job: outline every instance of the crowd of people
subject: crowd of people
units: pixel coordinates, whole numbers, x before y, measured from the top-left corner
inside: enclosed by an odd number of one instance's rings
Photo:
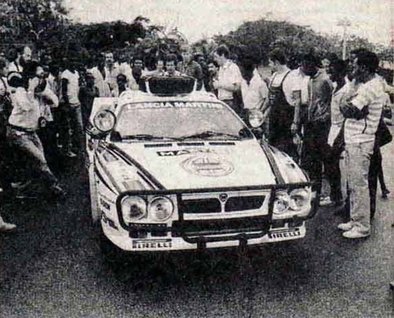
[[[346,238],[368,237],[371,232],[371,220],[375,214],[377,185],[379,179],[384,199],[390,193],[384,182],[380,147],[392,139],[383,119],[384,110],[390,105],[391,80],[378,75],[379,60],[375,53],[362,49],[352,51],[348,60],[344,61],[333,54],[325,57],[325,63],[312,53],[299,56],[297,68],[289,69],[287,56],[279,49],[275,49],[268,54],[249,52],[237,57],[232,54],[226,45],[220,45],[208,56],[193,54],[190,46],[184,45],[179,51],[155,58],[154,65],[148,65],[144,56],[117,56],[112,52],[107,52],[87,58],[83,64],[73,55],[58,61],[45,54],[36,60],[30,47],[13,48],[0,59],[0,183],[3,198],[22,198],[34,180],[41,180],[50,198],[60,200],[67,197],[56,175],[61,173],[60,162],[74,158],[84,159],[84,129],[88,123],[94,97],[117,97],[126,90],[138,90],[145,76],[180,76],[187,75],[195,78],[198,90],[210,91],[247,121],[250,115],[260,114],[263,123],[261,127],[268,143],[285,152],[305,169],[321,194],[320,204],[348,208],[350,221],[338,225]],[[16,225],[5,222],[0,216],[0,231],[13,231]],[[329,180],[330,194],[325,196],[321,190],[323,177]]]

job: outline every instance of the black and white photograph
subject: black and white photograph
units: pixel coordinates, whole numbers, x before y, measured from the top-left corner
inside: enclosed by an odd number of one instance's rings
[[[0,318],[384,318],[394,317],[394,155],[392,111],[394,107],[394,1],[388,0],[143,0],[0,0]]]

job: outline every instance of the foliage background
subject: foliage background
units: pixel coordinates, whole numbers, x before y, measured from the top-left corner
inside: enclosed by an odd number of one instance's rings
[[[90,24],[73,23],[68,16],[68,12],[64,5],[62,0],[3,0],[0,4],[0,51],[6,51],[11,46],[26,44],[32,45],[40,53],[45,51],[51,53],[55,58],[75,54],[83,58],[90,55],[107,50],[118,52],[127,52],[131,55],[154,50],[155,54],[165,53],[171,50],[171,45],[178,45],[186,41],[178,30],[165,31],[164,26],[150,24],[148,18],[138,17],[131,23],[119,21]],[[341,55],[342,39],[338,36],[330,36],[319,34],[307,27],[295,25],[284,21],[271,21],[263,19],[253,22],[245,22],[236,30],[224,35],[217,35],[210,39],[204,39],[192,44],[194,50],[208,55],[217,44],[226,43],[234,54],[241,55],[242,48],[251,47],[257,48],[261,51],[268,52],[275,47],[281,47],[291,56],[313,51],[323,57],[330,53]],[[383,60],[392,61],[393,55],[393,48],[373,44],[365,39],[350,34],[348,41],[348,51],[359,47],[363,47],[371,49],[378,53]]]

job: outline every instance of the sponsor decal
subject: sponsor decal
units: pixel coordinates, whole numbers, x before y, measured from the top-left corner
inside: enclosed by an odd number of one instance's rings
[[[187,171],[195,175],[211,177],[216,177],[223,176],[231,174],[234,170],[233,166],[230,162],[215,154],[211,154],[207,153],[191,157],[183,161],[180,165]]]
[[[299,230],[296,230],[292,231],[287,231],[279,232],[281,231],[275,232],[270,232],[268,235],[270,239],[291,238],[296,237],[297,237],[301,236],[301,232]]]
[[[108,225],[116,230],[118,230],[118,228],[113,220],[109,219],[106,215],[104,211],[101,210],[101,216],[104,223],[108,224]]]
[[[156,240],[150,239],[145,239],[143,240],[132,240],[132,247],[135,249],[142,249],[151,248],[158,249],[167,248],[171,248],[172,246],[172,240],[170,239],[160,239]]]
[[[185,149],[181,150],[165,151],[159,151],[156,153],[160,156],[165,157],[178,156],[190,154],[199,153],[213,153],[213,150],[209,149]]]
[[[202,102],[148,102],[144,103],[140,103],[132,104],[127,107],[127,109],[147,109],[168,108],[188,108],[211,109],[223,109],[223,105],[219,104],[220,103]]]
[[[100,204],[104,209],[109,210],[110,210],[110,204],[105,201],[101,198],[100,199]]]

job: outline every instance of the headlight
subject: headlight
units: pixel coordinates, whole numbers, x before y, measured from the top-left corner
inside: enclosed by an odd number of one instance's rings
[[[280,214],[285,212],[289,209],[290,199],[289,195],[285,191],[281,191],[276,193],[275,201],[274,202],[273,213],[278,214]]]
[[[261,126],[264,120],[264,118],[263,113],[259,110],[251,110],[249,114],[248,119],[249,123],[252,128],[256,128]]]
[[[130,223],[141,219],[146,216],[147,212],[147,207],[146,202],[143,198],[139,197],[127,197],[123,199],[121,203],[123,219],[125,223]]]
[[[288,191],[283,190],[276,192],[273,209],[273,213],[278,216],[287,217],[293,215],[293,213],[301,213],[306,212],[305,209],[310,207],[312,196],[310,189],[306,188],[300,188],[291,190],[288,194]]]
[[[169,219],[172,215],[174,210],[174,206],[171,200],[166,197],[158,197],[156,198],[155,198],[149,203],[148,208],[149,217],[157,221],[165,221]]]
[[[311,196],[311,192],[306,190],[307,189],[296,189],[290,192],[290,202],[289,206],[291,210],[296,211],[298,211],[310,204]]]
[[[116,122],[116,118],[115,115],[109,110],[105,109],[100,111],[94,116],[93,121],[94,126],[100,131],[104,133],[106,133],[110,131],[114,128]]]

